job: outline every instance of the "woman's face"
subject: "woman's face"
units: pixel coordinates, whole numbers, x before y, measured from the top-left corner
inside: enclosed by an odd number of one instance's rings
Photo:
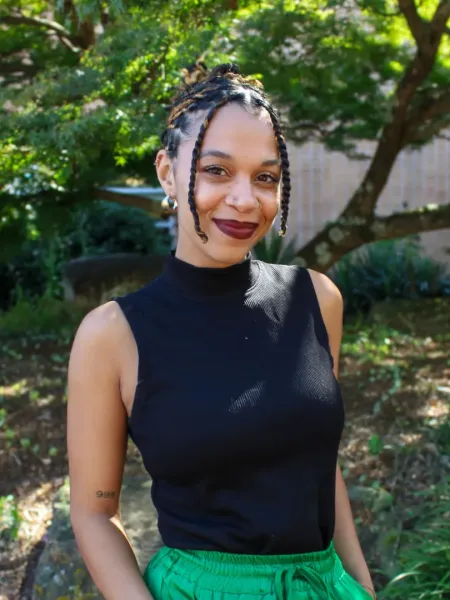
[[[160,151],[157,158],[157,167],[159,179],[167,194],[176,200],[178,207],[178,240],[176,256],[197,266],[227,266],[243,260],[250,250],[269,230],[278,212],[281,171],[278,148],[269,114],[263,110],[258,114],[251,114],[237,104],[229,104],[218,110],[206,131],[197,168],[195,191],[195,201],[201,228],[209,239],[205,244],[195,232],[193,217],[188,204],[188,192],[193,148],[205,115],[201,114],[193,125],[190,138],[181,143],[175,161],[170,161],[165,150]]]

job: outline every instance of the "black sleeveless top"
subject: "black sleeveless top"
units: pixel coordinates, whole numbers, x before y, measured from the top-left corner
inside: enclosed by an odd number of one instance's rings
[[[335,482],[337,454],[345,416],[339,386],[333,374],[328,338],[310,275],[305,268],[268,264],[250,259],[226,268],[197,268],[170,255],[161,276],[139,291],[114,299],[118,302],[134,334],[139,354],[138,381],[128,429],[153,480],[152,497],[159,516],[159,528],[163,541],[168,547],[250,554],[285,554],[324,550],[333,538],[335,514]]]

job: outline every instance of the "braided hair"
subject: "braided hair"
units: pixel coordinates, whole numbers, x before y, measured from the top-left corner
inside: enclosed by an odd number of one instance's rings
[[[209,73],[205,63],[200,61],[183,70],[184,82],[180,91],[173,99],[166,129],[160,137],[170,159],[176,158],[179,146],[184,137],[188,135],[193,120],[191,115],[200,111],[208,111],[202,124],[193,150],[188,191],[188,204],[194,220],[195,231],[203,242],[207,242],[208,238],[201,228],[194,195],[197,165],[201,148],[207,128],[215,114],[225,104],[236,103],[247,109],[265,109],[269,114],[278,146],[281,161],[282,181],[280,236],[286,235],[291,186],[288,153],[277,112],[271,105],[261,83],[257,80],[242,76],[237,65],[230,63],[217,66]]]

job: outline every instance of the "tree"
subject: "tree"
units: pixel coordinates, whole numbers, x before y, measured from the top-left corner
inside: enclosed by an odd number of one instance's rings
[[[290,139],[299,143],[312,139],[321,141],[328,149],[342,151],[354,159],[363,158],[357,154],[356,145],[359,140],[375,140],[377,144],[364,178],[337,219],[329,223],[298,253],[297,261],[325,271],[344,254],[368,242],[399,237],[414,233],[450,227],[450,204],[438,206],[430,205],[382,217],[375,214],[377,202],[401,150],[429,143],[435,136],[444,136],[450,127],[450,0],[354,0],[337,0],[321,3],[294,0],[248,14],[237,27],[231,40],[227,40],[226,48],[235,52],[244,70],[261,74],[266,87],[279,104],[285,107],[285,130]]]
[[[287,137],[299,143],[314,138],[357,159],[356,142],[362,139],[376,140],[378,145],[365,177],[341,215],[299,251],[298,260],[323,270],[348,251],[370,241],[450,226],[450,206],[429,207],[381,218],[375,215],[376,203],[399,153],[408,146],[426,143],[450,126],[450,60],[448,27],[450,0],[422,0],[419,9],[413,0],[280,0],[276,3],[263,0],[138,0],[126,2],[126,11],[119,0],[109,3],[88,0],[28,1],[19,3],[5,0],[0,8],[0,76],[3,80],[0,102],[0,227],[3,248],[33,231],[42,231],[56,225],[73,203],[105,196],[102,186],[134,177],[151,182],[153,160],[171,96],[178,83],[180,70],[205,55],[209,64],[235,58],[245,72],[261,76],[268,92],[282,108]],[[147,200],[110,195],[106,198],[149,208]]]
[[[0,9],[0,75],[3,85],[0,97],[0,249],[4,259],[11,254],[24,237],[55,230],[75,203],[101,198],[147,209],[154,214],[161,206],[145,198],[115,194],[101,189],[106,185],[132,177],[151,179],[151,164],[159,144],[159,135],[171,97],[179,83],[179,71],[198,55],[198,49],[210,45],[219,12],[227,12],[229,0],[174,0],[128,1],[126,12],[119,2],[34,1],[19,3],[9,0]]]

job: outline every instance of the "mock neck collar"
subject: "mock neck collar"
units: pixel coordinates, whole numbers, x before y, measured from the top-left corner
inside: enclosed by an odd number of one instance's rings
[[[250,254],[241,262],[223,268],[213,267],[197,267],[178,258],[173,253],[166,257],[163,272],[164,279],[173,286],[179,288],[189,295],[205,299],[232,294],[244,294],[257,283],[259,275],[259,265],[253,261]]]

